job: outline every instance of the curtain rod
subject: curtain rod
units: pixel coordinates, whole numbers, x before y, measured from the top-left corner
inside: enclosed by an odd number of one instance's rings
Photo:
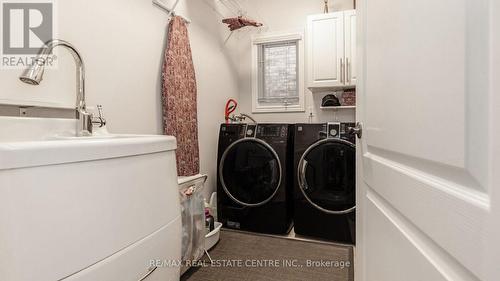
[[[173,10],[167,7],[162,1],[158,0],[153,0],[152,3],[159,8],[163,10],[172,15],[176,15],[174,10]],[[191,20],[183,16],[177,15],[183,18],[187,23],[191,23]],[[175,9],[175,4],[173,8],[174,9]]]

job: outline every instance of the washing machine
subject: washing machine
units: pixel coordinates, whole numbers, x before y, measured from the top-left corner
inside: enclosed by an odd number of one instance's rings
[[[356,123],[321,123],[319,124],[296,124],[294,135],[294,169],[295,173],[294,180],[294,230],[296,234],[314,237],[344,243],[355,244],[355,172],[356,166],[355,161],[356,155],[355,136],[347,131],[349,127],[354,127]]]
[[[291,230],[293,218],[293,173],[292,169],[293,155],[293,125],[287,124],[221,124],[220,129],[218,151],[218,175],[217,179],[218,201],[218,218],[225,228],[229,228],[271,234],[286,234]]]

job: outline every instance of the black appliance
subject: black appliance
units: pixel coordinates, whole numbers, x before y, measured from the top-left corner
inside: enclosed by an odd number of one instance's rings
[[[295,124],[294,153],[294,230],[296,234],[320,238],[338,242],[355,244],[355,177],[356,163],[355,136],[347,131],[349,127],[355,127],[355,123],[324,123],[320,124]]]
[[[293,216],[293,177],[292,165],[293,159],[293,125],[287,124],[221,124],[219,133],[217,189],[218,193],[218,219],[228,228],[272,234],[285,234],[289,232],[292,226]]]

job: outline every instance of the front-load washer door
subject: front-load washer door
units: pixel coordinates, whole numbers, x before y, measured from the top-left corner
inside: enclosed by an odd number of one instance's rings
[[[234,201],[245,206],[259,206],[265,204],[274,197],[281,183],[282,177],[282,169],[279,158],[274,149],[265,142],[259,139],[253,138],[244,138],[233,143],[226,149],[221,158],[219,169],[219,175],[222,187],[230,198]]]
[[[310,146],[303,154],[299,162],[297,175],[300,189],[308,202],[321,211],[332,214],[343,214],[353,212],[355,208],[355,147],[352,143],[339,139],[323,139]]]

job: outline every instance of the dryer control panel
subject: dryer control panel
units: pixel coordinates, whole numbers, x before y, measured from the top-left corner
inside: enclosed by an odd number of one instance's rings
[[[339,138],[340,134],[340,123],[328,123],[327,128],[328,139],[329,138]]]
[[[328,123],[327,126],[327,134],[328,138],[339,138],[348,141],[352,143],[355,143],[355,137],[353,134],[349,133],[349,127],[355,127],[356,125],[355,123],[349,122],[343,122],[339,123],[335,122],[337,123]]]
[[[340,130],[339,134],[341,139],[348,141],[354,144],[355,144],[355,135],[351,133],[349,133],[349,128],[351,127],[355,127],[356,125],[356,123],[351,122],[347,122],[345,123],[340,123]]]

